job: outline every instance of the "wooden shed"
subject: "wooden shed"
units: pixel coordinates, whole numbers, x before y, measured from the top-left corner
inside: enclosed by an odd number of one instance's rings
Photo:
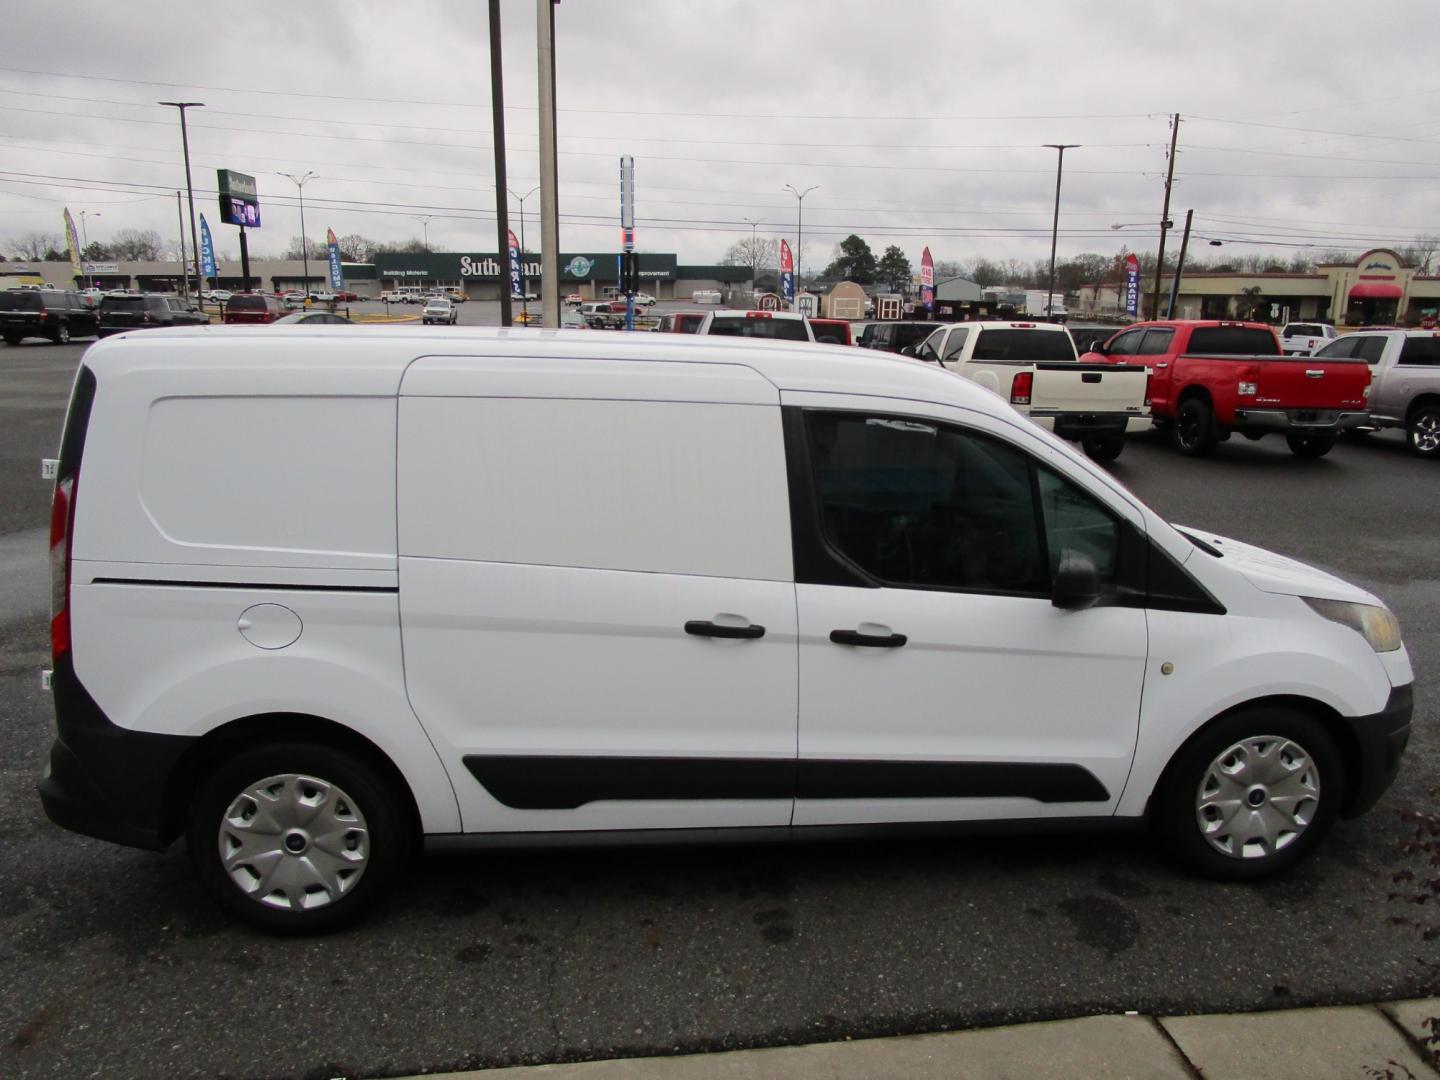
[[[820,309],[822,317],[837,319],[856,320],[864,318],[867,296],[862,286],[850,281],[840,281],[829,285],[820,294]]]

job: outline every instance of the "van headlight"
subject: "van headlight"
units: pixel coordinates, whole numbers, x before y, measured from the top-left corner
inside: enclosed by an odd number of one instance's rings
[[[1300,597],[1308,606],[1318,614],[1331,621],[1349,627],[1362,635],[1376,653],[1395,651],[1401,647],[1402,641],[1400,626],[1394,614],[1386,608],[1381,606],[1306,597]]]

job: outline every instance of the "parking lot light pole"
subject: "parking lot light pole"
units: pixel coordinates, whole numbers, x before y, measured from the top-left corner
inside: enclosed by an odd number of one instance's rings
[[[201,275],[200,258],[193,194],[193,187],[188,146],[188,135],[186,121],[186,109],[193,107],[204,107],[204,103],[188,101],[162,101],[157,103],[162,106],[175,107],[179,110],[188,203],[190,220],[191,246],[194,259],[195,275],[198,289],[202,281]]]
[[[803,253],[803,200],[806,195],[817,189],[819,185],[813,185],[802,192],[797,190],[793,185],[787,184],[783,186],[797,197],[797,243],[795,255],[796,268],[795,273],[795,284],[797,292],[801,286]]]
[[[766,219],[752,219],[745,216],[744,221],[752,226],[752,244],[749,255],[752,274],[751,283],[753,296],[755,288],[755,279],[758,267],[757,247],[758,243],[757,233],[758,225],[764,223]]]
[[[522,313],[526,326],[529,322],[528,309],[528,282],[527,265],[525,259],[526,248],[525,235],[525,216],[524,205],[525,201],[539,190],[537,185],[523,196],[517,195],[514,191],[507,188],[508,193],[519,202],[520,210],[520,257]]]
[[[307,302],[309,298],[308,261],[308,239],[305,228],[303,196],[303,186],[309,180],[316,176],[311,170],[301,176],[282,172],[277,174],[290,179],[296,184],[299,195],[299,203],[301,230],[301,242],[303,273],[303,289]]]
[[[1063,157],[1066,149],[1076,148],[1081,144],[1043,144],[1049,148],[1057,149],[1057,167],[1056,186],[1052,227],[1052,246],[1050,258],[1049,279],[1046,307],[1046,318],[1051,317],[1053,308],[1053,297],[1055,285],[1055,270],[1058,233],[1058,219],[1063,168]]]

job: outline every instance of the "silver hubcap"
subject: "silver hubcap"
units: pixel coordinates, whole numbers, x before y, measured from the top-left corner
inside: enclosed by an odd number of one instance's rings
[[[1429,453],[1440,449],[1440,415],[1432,412],[1427,412],[1416,418],[1412,426],[1412,438],[1413,444],[1417,450]]]
[[[1297,840],[1314,819],[1320,796],[1320,774],[1309,754],[1299,744],[1279,736],[1255,736],[1233,744],[1214,759],[1204,773],[1196,795],[1196,820],[1203,836],[1219,853],[1235,858],[1261,858],[1271,856]]]
[[[308,775],[284,774],[263,779],[239,793],[226,811],[218,833],[219,854],[225,870],[238,887],[258,903],[283,910],[309,910],[327,905],[354,888],[363,874],[369,857],[369,836],[364,817],[352,799],[339,786]]]

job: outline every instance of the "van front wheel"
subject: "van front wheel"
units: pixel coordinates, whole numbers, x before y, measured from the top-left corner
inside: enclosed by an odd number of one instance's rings
[[[1316,720],[1293,710],[1273,706],[1238,711],[1214,724],[1185,746],[1169,767],[1157,793],[1154,824],[1169,848],[1199,873],[1220,880],[1255,880],[1287,870],[1307,856],[1334,824],[1344,786],[1341,759],[1332,737]]]
[[[188,833],[189,853],[203,884],[224,907],[251,924],[276,933],[311,933],[335,929],[355,919],[381,896],[408,860],[413,839],[405,808],[375,768],[358,756],[321,744],[292,742],[255,747],[223,762],[202,782],[193,805]]]

